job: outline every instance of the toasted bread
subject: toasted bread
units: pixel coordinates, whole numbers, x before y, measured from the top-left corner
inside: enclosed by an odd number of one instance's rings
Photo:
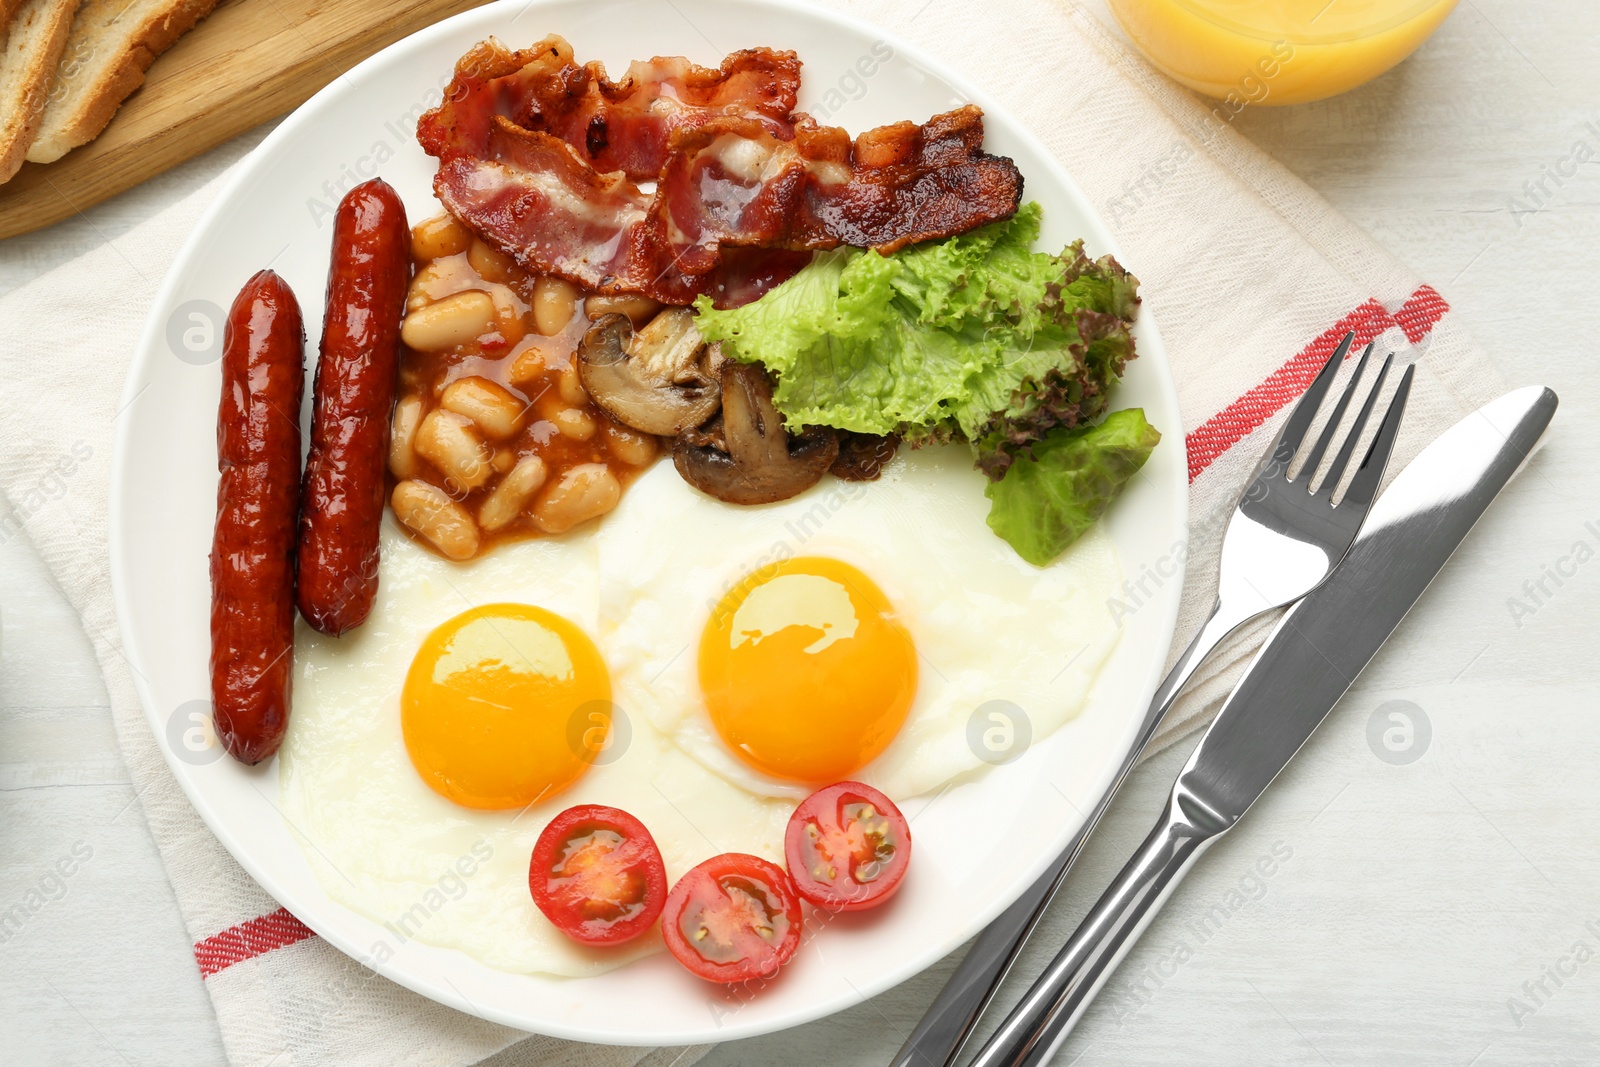
[[[12,16],[0,56],[0,182],[8,181],[20,167],[41,123],[50,82],[62,53],[78,0],[23,0]]]
[[[0,0],[0,45],[3,45],[7,35],[7,31],[13,17],[22,4],[24,0]]]
[[[61,61],[55,72],[40,129],[26,156],[32,162],[50,162],[99,135],[123,101],[143,83],[145,73],[155,58],[212,10],[218,0],[84,0],[74,19]]]

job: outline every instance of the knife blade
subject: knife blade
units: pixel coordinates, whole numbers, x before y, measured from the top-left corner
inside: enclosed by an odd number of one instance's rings
[[[973,1060],[971,1067],[1029,1067],[1046,1063],[1158,909],[1199,856],[1238,821],[1311,735],[1392,633],[1492,501],[1535,450],[1558,406],[1553,391],[1535,386],[1513,391],[1473,412],[1434,441],[1402,471],[1374,505],[1364,529],[1335,573],[1284,615],[1208,729],[1176,781],[1160,821],[1065,946]]]

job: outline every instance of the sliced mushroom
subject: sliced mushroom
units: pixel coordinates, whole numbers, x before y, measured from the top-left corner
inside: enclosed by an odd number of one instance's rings
[[[838,456],[839,445],[836,431],[814,427],[795,437],[788,434],[772,401],[771,385],[762,367],[728,361],[722,367],[722,435],[727,451],[710,444],[698,444],[688,435],[674,442],[674,463],[681,476],[695,487],[728,503],[761,504],[787,499],[816,484]]]
[[[712,364],[719,356],[699,335],[689,308],[673,308],[662,311],[637,333],[625,314],[601,315],[586,332],[577,352],[580,381],[596,404],[622,424],[653,435],[672,436],[705,423],[716,413],[721,397]]]
[[[879,479],[883,468],[894,456],[900,444],[899,436],[885,436],[846,431],[841,431],[839,453],[829,472],[845,481],[872,481]]]

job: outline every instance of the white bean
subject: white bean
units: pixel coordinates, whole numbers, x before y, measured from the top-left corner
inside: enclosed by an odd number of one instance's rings
[[[570,406],[577,407],[587,404],[588,394],[581,380],[576,359],[572,359],[561,370],[558,382],[558,392],[562,400]]]
[[[455,347],[480,337],[496,324],[497,308],[490,294],[479,290],[468,290],[453,294],[409,313],[402,322],[401,335],[404,343],[417,351],[436,352]]]
[[[476,375],[457,379],[445,387],[439,401],[441,408],[466,417],[474,422],[484,434],[493,439],[504,439],[512,436],[520,429],[526,405],[511,392],[493,381]]]
[[[435,486],[417,480],[404,480],[397,484],[391,496],[391,505],[399,521],[409,529],[429,541],[444,555],[453,560],[464,560],[476,554],[479,546],[479,531],[467,511]]]
[[[468,260],[472,267],[485,281],[504,283],[510,281],[516,275],[517,267],[514,259],[478,239],[473,239],[468,254]]]
[[[424,403],[422,396],[409,393],[398,401],[394,411],[388,461],[390,470],[396,478],[413,478],[417,472],[417,459],[414,447],[416,433],[422,418]]]
[[[540,334],[550,336],[560,333],[566,328],[576,311],[577,288],[563,279],[551,276],[541,276],[536,280],[532,293],[532,299],[535,327]]]
[[[414,450],[436,466],[453,486],[463,491],[478,488],[486,482],[492,473],[492,452],[477,431],[473,421],[458,413],[437,409],[424,416],[415,437]]]
[[[646,324],[662,306],[658,301],[640,294],[621,294],[609,295],[597,294],[588,297],[585,302],[585,313],[590,320],[598,319],[602,314],[615,313],[624,314],[629,318],[636,329]]]
[[[518,461],[516,465],[493,489],[480,508],[478,518],[482,528],[491,532],[503,528],[519,515],[546,480],[547,468],[543,460],[536,456],[527,456]]]
[[[577,441],[589,441],[598,430],[597,422],[586,412],[578,408],[566,408],[553,414],[550,419],[562,435]]]
[[[658,441],[651,435],[637,432],[609,422],[605,427],[605,440],[610,451],[620,461],[634,467],[642,467],[654,460],[658,452]]]
[[[562,533],[582,523],[606,513],[615,508],[621,497],[622,487],[618,479],[604,463],[587,463],[567,469],[554,484],[547,486],[533,506],[532,516],[538,528],[548,533]]]
[[[553,424],[562,435],[577,441],[588,441],[598,430],[598,425],[593,417],[580,407],[567,406],[558,390],[546,392],[539,397],[536,406],[538,417]]]
[[[516,355],[508,372],[508,381],[519,387],[526,387],[545,373],[545,354],[537,347],[528,347]]]
[[[409,286],[406,305],[407,312],[415,311],[426,306],[434,301],[434,287],[443,281],[447,274],[437,263],[430,263],[416,273]]]
[[[412,229],[412,252],[417,259],[430,260],[467,251],[473,239],[471,233],[452,217],[446,214],[419,223]]]

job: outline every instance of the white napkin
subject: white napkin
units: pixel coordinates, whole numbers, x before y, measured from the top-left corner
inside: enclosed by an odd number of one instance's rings
[[[1171,446],[1186,432],[1191,465],[1190,542],[1173,549],[1189,558],[1177,648],[1199,624],[1214,592],[1217,538],[1241,487],[1285,408],[1347,328],[1418,363],[1418,377],[1392,470],[1469,409],[1502,391],[1497,375],[1439,297],[1281,167],[1232,132],[1223,111],[1178,89],[1130,54],[1087,14],[1044,0],[970,4],[947,0],[830,0],[829,5],[887,27],[986,89],[1041,138],[1104,213],[1162,331],[1177,383],[1185,427],[1162,427]],[[119,742],[197,950],[230,1057],[240,1066],[467,1064],[523,1042],[496,1062],[682,1067],[702,1057],[704,1048],[651,1050],[581,1045],[525,1035],[436,1005],[364,970],[301,927],[251,880],[204,827],[169,774],[137,703],[114,616],[107,575],[107,495],[112,446],[129,359],[156,287],[203,208],[216,196],[219,178],[119,238],[0,299],[0,460],[1,530],[25,532],[82,620],[105,674]],[[1163,745],[1208,719],[1265,631],[1262,623],[1218,657],[1175,710],[1157,743]],[[1130,561],[1130,580],[1154,583],[1172,561]]]

